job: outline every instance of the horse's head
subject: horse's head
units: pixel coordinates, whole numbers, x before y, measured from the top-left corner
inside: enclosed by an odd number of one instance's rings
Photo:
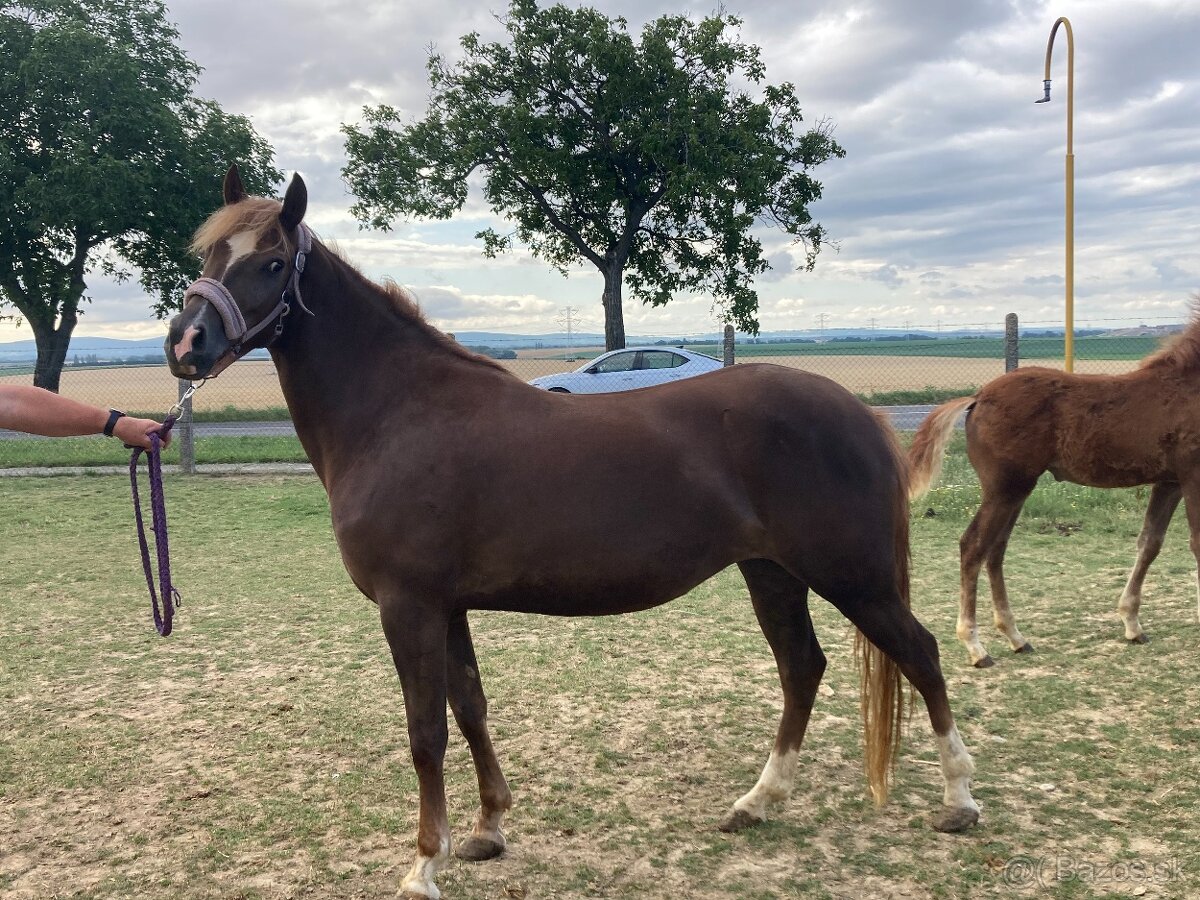
[[[311,237],[302,223],[307,204],[307,190],[299,175],[294,175],[282,201],[248,196],[235,165],[226,174],[223,187],[225,204],[199,228],[192,247],[203,256],[202,276],[186,291],[183,310],[171,320],[164,349],[171,372],[180,378],[197,379],[214,376],[247,351],[270,343],[299,294],[299,277]]]

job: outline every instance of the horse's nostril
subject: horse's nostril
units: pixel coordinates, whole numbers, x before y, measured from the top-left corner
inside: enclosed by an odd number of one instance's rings
[[[203,349],[205,332],[202,326],[192,324],[183,329],[182,335],[173,343],[171,350],[176,360],[182,360],[189,355]]]

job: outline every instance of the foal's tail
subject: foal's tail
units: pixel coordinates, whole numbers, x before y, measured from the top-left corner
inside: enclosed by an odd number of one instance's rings
[[[974,396],[954,399],[937,407],[927,416],[918,429],[908,452],[909,478],[908,496],[914,500],[927,492],[940,475],[946,446],[950,439],[959,414],[976,401]]]
[[[865,768],[870,790],[877,805],[882,806],[886,801],[899,749],[903,726],[913,701],[910,690],[906,701],[905,681],[896,663],[858,630],[855,637],[855,655],[860,667],[861,707],[864,729]],[[896,480],[893,498],[895,589],[906,610],[910,608],[910,551],[909,532],[908,465],[887,417],[879,414],[880,425],[889,443],[895,465]]]

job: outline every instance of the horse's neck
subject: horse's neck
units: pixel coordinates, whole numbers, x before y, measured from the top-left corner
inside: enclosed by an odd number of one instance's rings
[[[363,452],[372,453],[369,443],[378,435],[378,426],[384,418],[405,414],[400,407],[420,401],[427,385],[437,385],[441,371],[453,365],[453,354],[440,346],[422,323],[407,321],[393,306],[388,297],[322,247],[311,258],[300,288],[304,301],[315,315],[309,316],[295,304],[285,322],[283,337],[271,351],[296,430],[313,464],[324,480],[328,469]]]

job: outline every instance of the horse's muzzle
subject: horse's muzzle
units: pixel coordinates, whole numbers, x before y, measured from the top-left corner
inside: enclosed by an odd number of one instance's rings
[[[178,378],[196,380],[210,376],[218,362],[232,350],[225,334],[221,318],[208,302],[194,303],[194,308],[186,309],[171,320],[164,346],[164,351],[170,371]]]

